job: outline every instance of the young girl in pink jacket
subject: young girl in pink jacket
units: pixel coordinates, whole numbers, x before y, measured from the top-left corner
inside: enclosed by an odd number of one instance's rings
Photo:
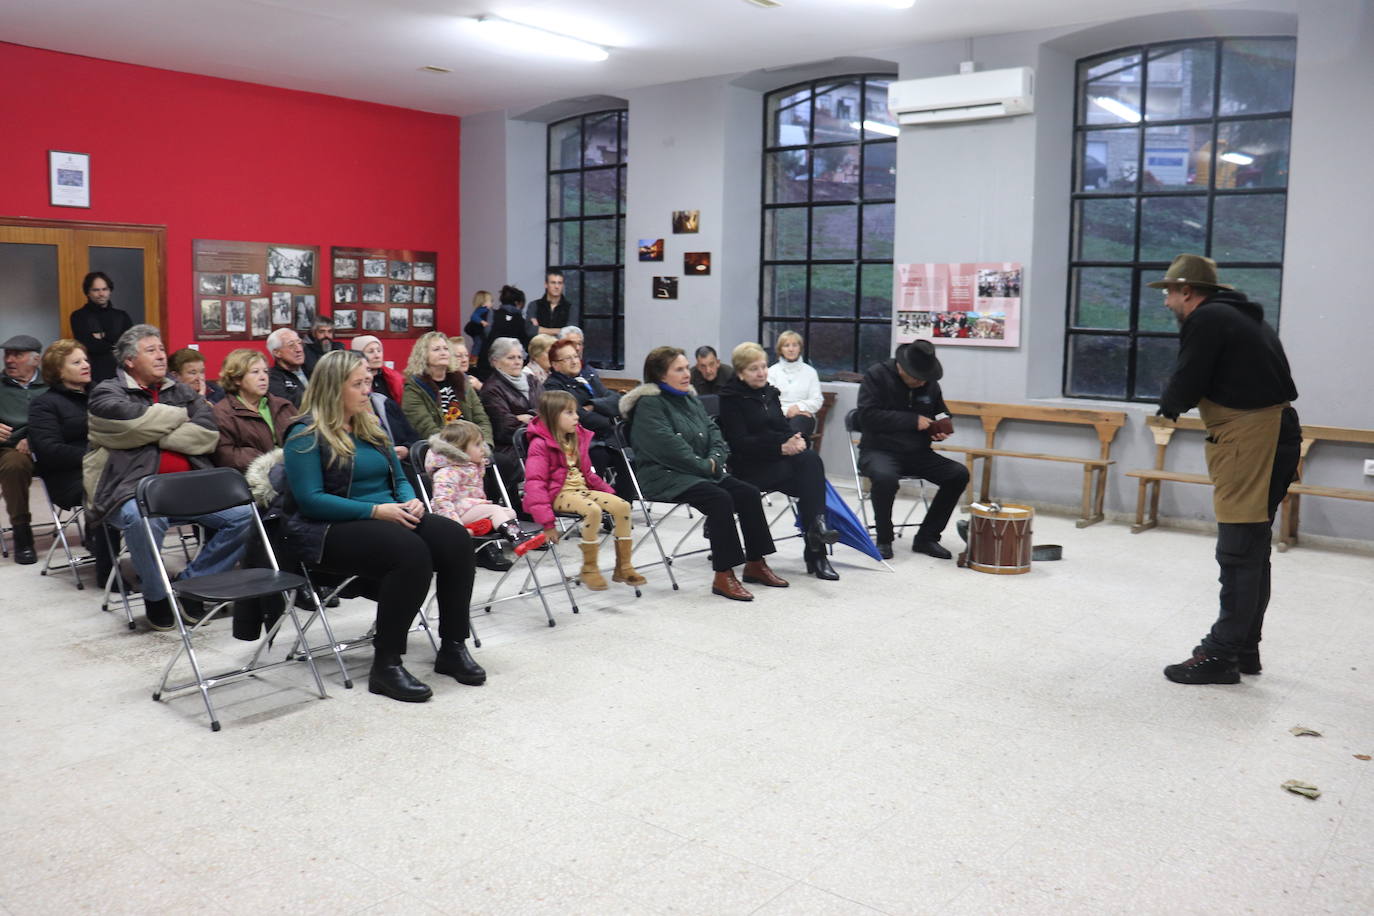
[[[599,528],[603,512],[609,513],[614,520],[616,559],[612,579],[635,587],[647,582],[631,564],[632,541],[629,503],[617,496],[593,469],[588,450],[593,434],[578,423],[577,401],[566,391],[545,391],[537,404],[538,416],[526,426],[527,450],[524,507],[533,519],[542,526],[548,539],[556,542],[558,538],[554,512],[578,513],[583,516],[581,548],[584,563],[579,576],[589,590],[605,590],[608,586],[598,567]]]
[[[433,480],[432,511],[462,524],[474,535],[480,536],[495,530],[512,543],[515,554],[521,555],[544,544],[546,539],[542,532],[527,534],[521,531],[515,511],[492,502],[486,498],[483,482],[490,455],[480,428],[470,421],[458,420],[446,425],[429,439],[430,449],[424,465]]]

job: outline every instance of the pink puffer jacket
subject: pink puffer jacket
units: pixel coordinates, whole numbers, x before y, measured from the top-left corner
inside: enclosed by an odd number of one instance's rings
[[[552,527],[554,523],[553,501],[562,489],[568,474],[567,462],[564,453],[540,419],[536,418],[525,428],[528,453],[526,458],[524,508],[535,521],[545,528]],[[577,429],[579,468],[591,489],[609,493],[615,492],[594,472],[589,454],[589,446],[594,434],[580,425]]]
[[[463,514],[477,505],[488,503],[483,486],[485,466],[472,463],[467,455],[443,440],[438,433],[429,438],[430,449],[425,461],[426,470],[433,479],[432,509],[435,513],[459,522]]]

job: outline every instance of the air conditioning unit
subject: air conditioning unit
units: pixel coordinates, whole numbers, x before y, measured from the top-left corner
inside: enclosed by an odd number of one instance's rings
[[[1033,70],[1029,66],[892,82],[888,90],[888,108],[901,125],[922,125],[1004,117],[1033,112]]]

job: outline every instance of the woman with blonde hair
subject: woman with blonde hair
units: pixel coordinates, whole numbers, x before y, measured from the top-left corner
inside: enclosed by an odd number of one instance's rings
[[[406,367],[402,409],[407,419],[421,438],[429,438],[455,420],[465,419],[478,424],[490,445],[492,433],[491,423],[476,390],[469,384],[466,374],[452,369],[449,340],[441,331],[431,331],[415,339]]]
[[[550,363],[549,352],[552,345],[557,342],[558,338],[542,333],[535,336],[530,340],[528,348],[529,361],[525,366],[523,371],[542,384],[546,382],[550,373]]]
[[[313,565],[361,576],[378,583],[373,662],[369,678],[369,691],[406,702],[428,701],[433,691],[401,666],[410,626],[426,597],[431,579],[435,580],[441,645],[435,664],[435,673],[453,676],[460,683],[475,686],[485,683],[485,671],[471,658],[465,643],[475,567],[471,537],[461,524],[426,511],[407,480],[391,445],[370,408],[371,377],[362,355],[352,351],[330,351],[318,361],[302,403],[303,414],[289,427],[284,448],[288,487],[286,529],[300,557]]]
[[[253,460],[281,444],[287,427],[298,411],[290,401],[268,392],[269,372],[265,356],[257,350],[242,348],[231,352],[221,365],[220,382],[226,396],[213,406],[212,412],[219,430],[219,442],[212,458],[215,465],[245,472]]]
[[[817,371],[801,358],[804,342],[800,334],[792,330],[786,330],[779,335],[776,342],[778,361],[767,369],[767,382],[778,391],[783,416],[792,430],[807,440],[816,430],[816,417],[824,401]]]

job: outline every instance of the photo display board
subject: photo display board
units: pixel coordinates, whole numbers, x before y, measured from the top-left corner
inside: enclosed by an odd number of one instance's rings
[[[898,344],[924,338],[937,344],[979,347],[1015,347],[1019,346],[1023,271],[1020,262],[985,262],[978,263],[897,264],[894,309]]]
[[[434,329],[437,301],[436,270],[438,253],[429,251],[348,247],[332,247],[332,305],[336,337],[349,337],[364,334],[385,338],[412,338]]]
[[[319,293],[320,252],[318,246],[215,240],[193,240],[193,267],[195,339],[200,341],[264,339],[278,327],[291,327],[303,333],[310,329],[320,304]]]

